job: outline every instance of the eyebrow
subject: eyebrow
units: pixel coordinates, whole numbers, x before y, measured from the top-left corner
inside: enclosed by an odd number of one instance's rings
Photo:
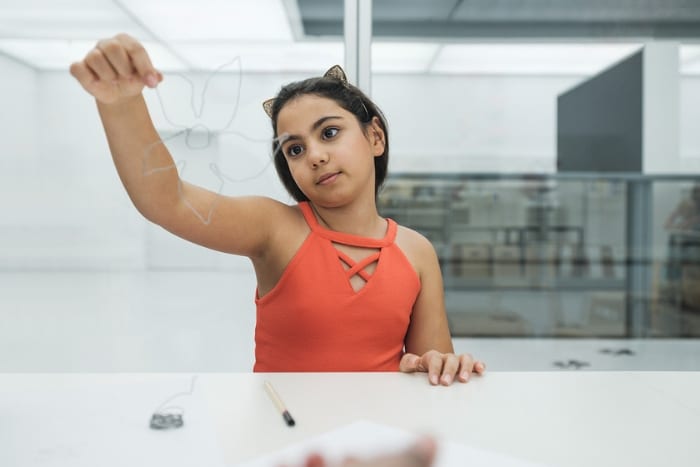
[[[333,119],[342,119],[342,116],[324,116],[319,119],[313,123],[309,131],[312,132],[317,129],[327,121]],[[301,135],[288,135],[280,137],[279,145],[280,146],[291,140],[302,139]]]

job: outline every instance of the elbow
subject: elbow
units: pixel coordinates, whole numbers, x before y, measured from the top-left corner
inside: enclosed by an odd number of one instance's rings
[[[159,224],[155,216],[151,214],[148,210],[142,209],[141,209],[137,207],[137,210],[141,215],[144,219],[150,223],[156,224],[158,225]]]
[[[163,225],[176,214],[179,204],[176,196],[155,196],[151,193],[141,193],[137,196],[131,196],[132,203],[138,212],[147,220],[152,223],[159,225]]]
[[[136,209],[142,217],[143,217],[148,221],[154,224],[160,225],[163,221],[158,214],[158,210],[153,208],[152,206],[137,203],[133,203]]]

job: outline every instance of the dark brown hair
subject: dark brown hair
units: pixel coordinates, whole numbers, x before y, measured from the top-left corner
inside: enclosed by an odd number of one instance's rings
[[[277,131],[277,121],[280,110],[291,100],[306,95],[315,95],[333,100],[341,107],[354,115],[366,133],[374,117],[378,118],[380,126],[384,133],[384,151],[382,155],[374,158],[375,174],[375,196],[385,181],[387,175],[389,155],[388,126],[382,112],[360,89],[351,84],[332,77],[317,77],[291,83],[281,89],[275,99],[271,109],[271,116],[274,140],[272,146],[275,167],[278,175],[286,189],[297,202],[308,201],[308,197],[304,194],[293,179],[286,159],[280,148]]]

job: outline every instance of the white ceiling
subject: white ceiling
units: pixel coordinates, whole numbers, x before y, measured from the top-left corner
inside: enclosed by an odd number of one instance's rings
[[[321,38],[303,37],[300,16],[295,0],[0,0],[0,53],[40,70],[66,70],[72,61],[80,60],[98,39],[125,32],[141,40],[151,55],[155,65],[164,71],[214,70],[238,57],[245,72],[307,72],[327,68],[329,64],[343,63],[344,45],[337,37]],[[375,72],[418,73],[586,75],[597,72],[639,48],[641,44],[631,42],[603,43],[590,41],[585,43],[505,42],[441,42],[411,39],[397,40],[383,38],[374,42],[372,49],[372,65]],[[681,73],[700,75],[700,44],[681,46]]]

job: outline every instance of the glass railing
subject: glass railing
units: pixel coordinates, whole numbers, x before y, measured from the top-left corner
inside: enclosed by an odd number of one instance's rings
[[[445,298],[451,329],[455,336],[620,337],[673,337],[700,336],[700,176],[653,176],[618,174],[563,174],[537,175],[455,174],[413,174],[391,174],[379,198],[380,213],[424,234],[434,245],[439,257],[445,285]]]

